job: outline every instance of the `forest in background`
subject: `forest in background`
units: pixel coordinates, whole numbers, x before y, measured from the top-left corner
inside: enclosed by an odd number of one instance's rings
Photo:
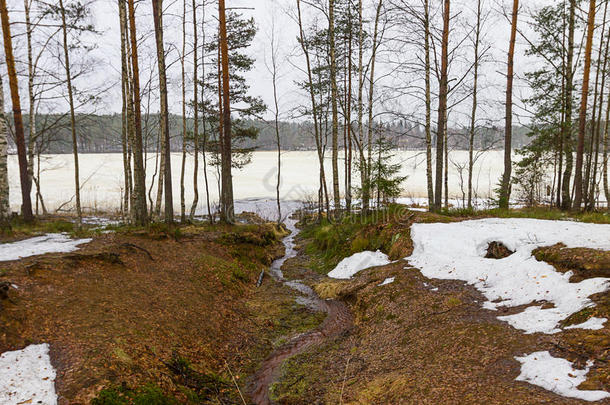
[[[76,114],[79,151],[83,153],[122,153],[121,134],[122,119],[120,114],[105,115],[87,114]],[[41,154],[59,154],[72,153],[70,123],[67,116],[51,115],[37,115],[38,127],[47,128],[48,135],[39,146]],[[316,149],[311,122],[296,122],[283,121],[279,123],[282,149],[290,151],[306,150],[311,151]],[[426,147],[424,128],[404,122],[396,122],[385,126],[385,130],[393,140],[394,146],[399,149],[422,150]],[[275,131],[273,122],[261,120],[246,120],[246,125],[254,127],[259,131],[257,138],[244,140],[244,145],[263,151],[275,150],[277,146]],[[480,150],[501,149],[504,132],[503,128],[489,127],[480,129],[479,135],[475,141],[475,149]],[[143,115],[143,136],[147,151],[153,153],[158,150],[159,114]],[[170,114],[169,120],[171,152],[180,152],[182,147],[182,117]],[[468,129],[458,127],[449,129],[449,147],[453,150],[468,150]],[[530,142],[526,127],[514,127],[514,148],[521,148]],[[9,154],[15,153],[14,137],[9,137]],[[193,119],[187,117],[187,126],[192,127]],[[340,148],[344,147],[342,138],[339,142]],[[12,125],[10,129],[12,136],[13,132]]]

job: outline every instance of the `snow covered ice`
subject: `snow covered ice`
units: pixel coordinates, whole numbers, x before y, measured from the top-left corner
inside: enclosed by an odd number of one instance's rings
[[[572,367],[572,363],[564,359],[552,357],[548,351],[540,351],[521,357],[514,358],[521,363],[521,372],[517,379],[519,381],[524,381],[541,387],[566,397],[582,399],[588,401],[598,401],[610,397],[610,393],[599,390],[580,390],[576,387],[586,380],[586,374],[589,372],[590,362],[584,370],[577,370]]]
[[[360,271],[372,267],[385,265],[390,263],[387,255],[379,251],[374,252],[370,251],[365,251],[353,254],[353,255],[343,259],[333,270],[328,273],[328,277],[339,279],[348,279]]]
[[[50,361],[48,344],[29,345],[21,350],[6,352],[0,355],[0,403],[4,405],[13,405],[29,403],[36,404],[57,405],[57,398],[54,385],[56,373]]]
[[[546,301],[555,305],[551,308],[543,309],[541,304],[532,305],[519,313],[498,318],[527,333],[555,333],[560,331],[558,323],[572,314],[595,304],[587,297],[609,289],[609,279],[603,278],[586,279],[578,283],[569,283],[571,272],[563,274],[547,263],[537,261],[532,255],[532,251],[539,247],[563,243],[568,247],[583,247],[610,250],[610,225],[590,224],[574,222],[512,218],[508,219],[485,219],[443,224],[413,224],[411,234],[414,244],[413,255],[407,258],[411,265],[420,269],[425,276],[431,278],[463,280],[474,286],[489,300],[482,305],[491,310],[504,306],[511,307]],[[484,258],[488,244],[493,241],[499,241],[515,253],[503,259],[492,259]],[[580,326],[586,328],[599,327],[600,319]]]
[[[87,243],[92,239],[71,239],[67,234],[53,233],[41,236],[31,238],[15,242],[0,244],[0,261],[6,261],[17,260],[22,258],[31,256],[57,252],[71,252],[77,250],[79,245]]]

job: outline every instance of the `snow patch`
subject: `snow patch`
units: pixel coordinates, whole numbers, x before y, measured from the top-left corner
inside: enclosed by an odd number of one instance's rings
[[[50,405],[57,405],[57,399],[54,384],[56,373],[50,361],[48,344],[29,345],[21,350],[6,352],[0,355],[0,404],[12,405],[28,403]]]
[[[386,278],[382,283],[378,284],[378,286],[381,286],[389,284],[394,282],[395,281],[395,277],[388,277],[390,278]]]
[[[378,250],[375,252],[369,251],[365,251],[354,254],[353,255],[343,259],[333,270],[328,273],[328,277],[339,279],[348,279],[360,271],[372,267],[386,265],[390,263],[387,255]]]
[[[607,320],[607,318],[601,318],[593,317],[580,324],[571,325],[564,328],[565,329],[574,329],[578,328],[582,329],[595,330],[603,329],[604,325],[604,324]]]
[[[31,256],[57,252],[71,252],[77,250],[79,245],[90,242],[91,238],[81,239],[71,239],[67,234],[52,233],[41,236],[27,239],[11,243],[0,244],[0,261],[9,261]]]
[[[492,218],[454,223],[414,224],[410,230],[414,245],[413,255],[406,259],[428,278],[450,279],[466,281],[484,294],[488,301],[483,304],[484,308],[494,310],[500,307],[514,307],[542,301],[553,303],[555,307],[544,309],[540,306],[531,306],[519,313],[498,318],[527,333],[559,333],[558,322],[594,303],[587,297],[607,290],[610,285],[607,278],[586,279],[579,283],[569,283],[570,272],[563,274],[556,271],[553,266],[536,260],[532,255],[532,251],[539,247],[553,245],[562,241],[567,247],[586,247],[596,249],[610,250],[610,225],[584,223],[564,221],[553,221],[517,218],[505,219]],[[502,259],[484,259],[488,243],[497,240],[516,253]],[[591,321],[586,327],[598,325],[600,321]]]
[[[521,363],[521,373],[515,380],[524,381],[536,385],[566,397],[582,399],[588,401],[596,401],[610,397],[610,393],[601,390],[595,391],[577,389],[578,385],[585,381],[591,363],[587,362],[587,367],[583,370],[577,370],[572,367],[572,363],[564,359],[552,357],[548,351],[540,351],[521,357],[514,358]]]

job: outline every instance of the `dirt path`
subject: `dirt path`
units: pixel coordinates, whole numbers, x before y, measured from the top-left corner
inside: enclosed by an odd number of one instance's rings
[[[260,368],[251,379],[251,400],[258,405],[267,405],[272,403],[269,394],[269,389],[271,385],[278,376],[279,371],[284,361],[293,356],[304,352],[307,348],[323,343],[326,339],[337,336],[353,326],[353,317],[351,312],[343,302],[334,300],[322,300],[312,289],[298,281],[286,281],[283,276],[282,265],[289,259],[296,256],[297,252],[294,248],[294,238],[298,232],[294,220],[287,220],[287,225],[292,234],[282,240],[286,247],[286,255],[276,260],[271,267],[271,273],[277,279],[284,282],[288,286],[304,295],[304,297],[297,297],[297,301],[305,302],[311,309],[321,312],[325,312],[327,316],[322,324],[315,330],[294,336],[291,340],[274,351],[263,363]]]

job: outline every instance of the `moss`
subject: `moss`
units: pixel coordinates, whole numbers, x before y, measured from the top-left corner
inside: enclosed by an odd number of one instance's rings
[[[306,352],[295,356],[285,361],[281,368],[281,377],[269,387],[270,397],[273,402],[284,405],[302,404],[305,397],[308,391],[317,384],[323,371],[320,365],[315,362],[310,361],[311,354]]]
[[[561,322],[561,325],[564,326],[576,325],[585,322],[589,319],[595,315],[595,307],[587,307],[573,314],[566,319]]]
[[[178,404],[178,401],[173,398],[166,396],[160,388],[152,385],[146,385],[134,390],[124,387],[112,388],[108,388],[101,391],[98,394],[91,402],[92,405],[173,405]]]

